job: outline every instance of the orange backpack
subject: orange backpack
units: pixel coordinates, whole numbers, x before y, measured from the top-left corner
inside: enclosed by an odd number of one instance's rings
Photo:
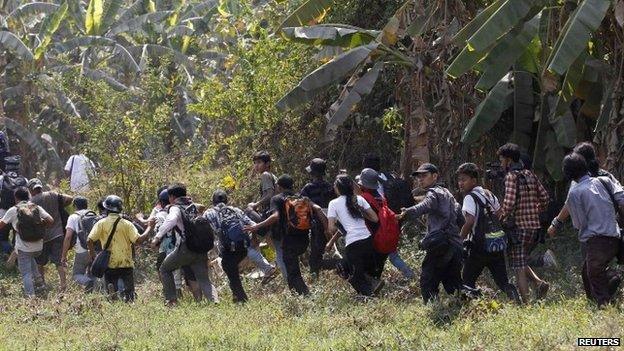
[[[310,230],[312,226],[312,206],[311,202],[307,197],[295,196],[288,196],[285,201],[285,210],[287,217],[286,221],[291,228],[304,231],[306,230]]]

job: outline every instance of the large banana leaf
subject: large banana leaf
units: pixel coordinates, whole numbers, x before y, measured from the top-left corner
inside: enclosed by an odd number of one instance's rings
[[[116,24],[107,34],[108,37],[112,37],[121,33],[134,31],[138,31],[142,30],[142,26],[148,23],[160,22],[161,21],[172,13],[172,11],[160,11],[139,16],[129,20]]]
[[[380,31],[366,30],[361,28],[344,25],[315,25],[317,26],[297,27],[289,27],[281,29],[283,36],[293,41],[311,45],[334,46],[338,46],[351,48],[369,43],[374,40]]]
[[[512,74],[509,73],[501,79],[487,95],[485,99],[480,103],[475,112],[475,116],[470,121],[463,133],[461,140],[463,143],[470,144],[476,142],[479,138],[490,130],[498,121],[504,111],[511,107],[513,100],[513,90],[511,86]]]
[[[29,128],[26,127],[14,120],[6,117],[1,119],[5,126],[9,130],[13,133],[21,140],[28,145],[30,149],[34,151],[37,156],[39,162],[42,163],[49,162],[55,165],[61,165],[61,159],[55,160],[49,160],[50,152],[49,154],[48,150],[41,141],[41,138]],[[53,166],[50,163],[49,166]]]
[[[478,62],[482,60],[492,48],[488,48],[482,51],[472,50],[467,46],[462,49],[462,50],[451,63],[446,70],[446,74],[453,78],[456,78],[475,68]]]
[[[318,24],[326,15],[328,11],[333,4],[335,0],[307,0],[281,23],[277,30],[279,32],[282,28],[291,27],[295,27]]]
[[[80,37],[76,37],[72,39],[62,42],[58,42],[54,44],[54,49],[60,53],[65,53],[73,50],[80,47],[88,47],[107,46],[112,47],[116,45],[116,42],[112,39],[100,36],[84,36]]]
[[[464,46],[466,40],[472,36],[478,29],[482,27],[487,20],[503,5],[504,1],[497,0],[485,9],[479,13],[476,17],[459,31],[453,38],[453,42],[460,46]]]
[[[101,80],[105,82],[113,89],[117,91],[125,91],[129,89],[123,84],[119,82],[112,77],[106,73],[100,70],[94,70],[84,67],[82,69],[82,74],[87,77],[95,81]]]
[[[7,22],[22,22],[23,18],[33,15],[40,14],[44,14],[48,15],[54,13],[58,9],[59,5],[53,3],[39,2],[30,2],[20,6],[9,14],[6,18]]]
[[[182,20],[194,17],[201,17],[206,16],[211,13],[216,13],[217,11],[218,0],[210,0],[194,5],[189,5],[188,9],[184,12],[182,16]]]
[[[425,8],[423,13],[418,15],[407,28],[406,32],[409,36],[414,37],[421,36],[431,26],[434,21],[434,18],[439,8],[440,2],[434,1]]]
[[[67,2],[63,2],[63,3],[53,15],[47,16],[40,30],[39,37],[39,45],[35,48],[34,53],[34,59],[38,61],[43,57],[48,47],[51,42],[53,34],[57,31],[66,15],[68,10],[68,6]]]
[[[49,105],[55,107],[59,110],[70,116],[81,118],[81,116],[72,100],[60,89],[55,81],[46,74],[39,74],[37,78],[38,84],[46,93],[44,97]]]
[[[607,126],[612,114],[615,110],[613,107],[614,99],[614,84],[609,84],[606,92],[603,97],[603,99],[601,103],[601,107],[600,114],[598,118],[594,129],[594,133],[596,133],[605,130],[603,129]]]
[[[90,0],[87,10],[85,21],[85,29],[87,35],[101,35],[101,30],[103,14],[104,10],[103,5],[103,0]]]
[[[86,11],[82,5],[81,0],[67,0],[69,7],[69,12],[75,23],[78,27],[78,28],[83,34],[85,31],[85,25]]]
[[[561,35],[559,36],[549,59],[548,69],[562,76],[578,57],[582,51],[586,49],[591,35],[600,25],[606,14],[610,6],[610,1],[602,0],[583,0],[568,20]]]
[[[280,109],[291,109],[304,103],[315,97],[318,91],[345,78],[348,74],[352,72],[362,63],[369,58],[372,52],[377,49],[379,43],[372,43],[364,46],[357,47],[337,57],[318,68],[301,80],[299,84],[278,101],[277,106]]]
[[[585,62],[587,58],[587,54],[583,53],[568,70],[561,89],[558,94],[554,109],[549,117],[549,121],[556,135],[557,142],[562,146],[572,148],[576,142],[576,124],[570,106],[574,98],[574,94],[582,79]]]
[[[485,22],[467,41],[468,47],[473,50],[482,51],[494,44],[500,37],[516,26],[529,15],[536,5],[541,0],[498,0],[503,2],[500,6]],[[532,18],[534,15],[528,18]]]
[[[14,54],[22,60],[27,61],[33,61],[34,56],[28,47],[16,36],[12,33],[7,31],[0,31],[0,46],[8,50]]]
[[[335,136],[335,131],[349,116],[355,107],[361,100],[363,96],[370,94],[375,84],[384,65],[383,62],[378,62],[361,77],[357,76],[352,77],[343,90],[338,100],[331,106],[329,111],[326,116],[328,120],[325,137],[326,141],[331,141]]]
[[[486,91],[496,84],[509,70],[512,65],[520,58],[533,38],[536,36],[539,23],[539,14],[537,16],[525,23],[518,34],[514,29],[505,35],[504,39],[497,44],[489,53],[487,57],[478,65],[483,68],[483,73],[475,88],[479,90]]]
[[[131,19],[135,17],[149,12],[148,7],[149,7],[147,3],[150,0],[138,0],[131,4],[121,15],[118,20],[119,22],[123,22]]]
[[[547,130],[545,137],[545,149],[541,156],[545,158],[545,165],[548,172],[555,181],[562,181],[564,178],[562,170],[562,161],[566,153],[564,149],[561,145],[557,142],[555,132],[551,130]]]
[[[124,2],[123,0],[110,0],[105,4],[104,11],[104,15],[102,20],[101,27],[104,30],[108,29],[112,24],[114,22],[117,15]]]
[[[535,103],[533,84],[533,78],[530,73],[521,71],[514,71],[513,82],[514,90],[513,88],[514,100],[513,104],[514,110],[514,126],[511,140],[525,150],[529,150],[531,146]]]

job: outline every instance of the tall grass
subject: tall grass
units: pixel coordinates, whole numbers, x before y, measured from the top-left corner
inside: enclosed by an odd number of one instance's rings
[[[349,286],[330,272],[323,273],[315,282],[307,273],[305,278],[312,288],[312,296],[308,298],[295,297],[285,290],[283,281],[279,277],[265,287],[255,280],[245,279],[244,284],[250,296],[250,302],[241,306],[230,302],[231,295],[224,277],[217,280],[222,303],[194,303],[187,295],[176,309],[163,306],[160,288],[153,267],[154,256],[145,249],[140,255],[136,272],[138,297],[134,304],[110,302],[100,294],[85,295],[74,285],[67,293],[58,294],[55,273],[50,267],[47,274],[52,290],[46,299],[28,300],[22,298],[19,278],[16,271],[0,268],[0,349],[13,350],[197,350],[359,350],[363,349],[458,350],[574,350],[577,337],[621,337],[624,333],[624,321],[619,304],[600,310],[588,303],[581,292],[578,271],[578,245],[573,236],[565,236],[549,243],[559,256],[563,269],[551,271],[541,271],[552,284],[551,292],[545,301],[521,307],[510,304],[502,295],[487,287],[494,287],[486,273],[481,285],[486,286],[486,296],[481,300],[465,301],[444,295],[439,303],[424,305],[419,295],[417,282],[403,284],[397,271],[388,264],[385,275],[388,282],[382,297],[363,301],[355,298]],[[413,267],[418,267],[420,256],[409,241],[403,250],[403,255]]]

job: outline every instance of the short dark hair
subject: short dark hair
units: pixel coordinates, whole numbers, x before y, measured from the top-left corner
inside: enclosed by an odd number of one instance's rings
[[[88,208],[88,199],[82,196],[76,196],[75,198],[74,196],[73,203],[74,207],[78,210],[83,210]]]
[[[562,163],[562,167],[564,175],[568,178],[572,180],[576,180],[588,174],[588,168],[587,163],[584,157],[577,153],[571,153],[564,158]]]
[[[479,178],[480,172],[479,168],[476,164],[472,163],[465,163],[461,165],[457,168],[456,174],[458,175],[462,174],[478,180]]]
[[[227,204],[228,202],[228,197],[227,193],[223,190],[222,189],[218,189],[213,193],[212,197],[212,201],[213,205],[216,205],[220,203]]]
[[[255,153],[254,154],[252,159],[255,161],[259,160],[265,163],[270,163],[271,161],[271,156],[268,151],[262,150]]]
[[[278,178],[277,183],[281,188],[288,190],[292,190],[294,186],[294,182],[293,178],[289,175],[287,174],[283,174]]]
[[[103,197],[99,199],[96,206],[97,206],[98,211],[101,212],[105,211],[105,209],[103,205],[105,198],[106,197]]]
[[[517,144],[511,143],[507,143],[499,148],[497,152],[497,155],[504,157],[510,158],[511,159],[515,162],[519,162],[521,154],[520,149],[520,148]]]
[[[177,183],[168,187],[167,191],[169,196],[173,196],[174,198],[178,198],[187,196],[187,189],[185,185],[181,183]]]
[[[30,199],[30,195],[28,189],[25,187],[19,187],[14,190],[14,196],[16,200],[21,201],[27,201]]]
[[[594,147],[592,143],[588,142],[581,142],[574,147],[573,152],[577,153],[584,157],[586,162],[596,159],[596,152]]]
[[[362,168],[370,168],[374,170],[379,172],[381,167],[381,160],[379,156],[375,154],[369,153],[364,155],[362,162]]]

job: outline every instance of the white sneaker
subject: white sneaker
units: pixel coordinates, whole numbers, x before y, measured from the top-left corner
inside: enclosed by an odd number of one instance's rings
[[[548,249],[544,254],[543,256],[544,266],[546,268],[554,269],[558,269],[559,268],[559,264],[552,250]]]

